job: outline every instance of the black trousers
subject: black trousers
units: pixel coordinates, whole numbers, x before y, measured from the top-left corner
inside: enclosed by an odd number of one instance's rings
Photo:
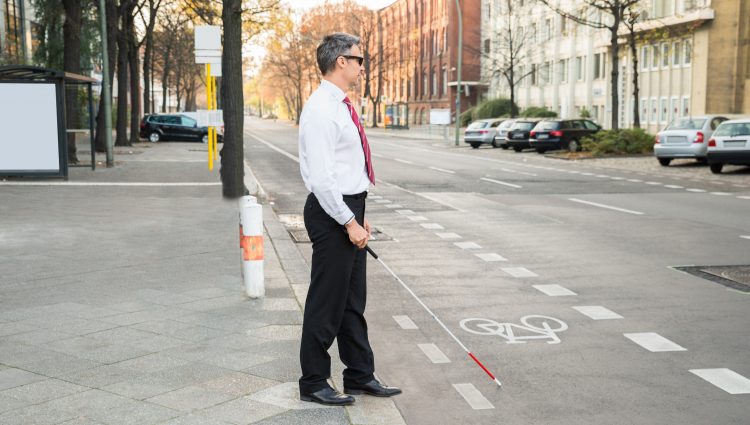
[[[335,337],[338,343],[340,358],[346,367],[343,378],[345,384],[364,384],[374,378],[374,356],[368,340],[367,325],[364,315],[366,300],[366,250],[360,250],[351,242],[341,226],[325,212],[314,195],[310,194],[304,207],[304,219],[308,234],[313,244],[311,281],[305,307],[300,352],[302,375],[299,381],[300,391],[308,393],[317,391],[328,386],[326,380],[330,378],[331,361],[328,351]],[[359,223],[363,223],[365,211],[365,198],[359,199],[343,198]]]

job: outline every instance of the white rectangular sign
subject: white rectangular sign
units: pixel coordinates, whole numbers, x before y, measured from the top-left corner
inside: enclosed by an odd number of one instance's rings
[[[211,76],[216,77],[221,77],[222,75],[222,66],[221,62],[217,63],[211,63],[211,68],[210,70]]]
[[[451,122],[451,118],[450,109],[430,109],[430,124],[445,125],[449,125]]]
[[[0,138],[0,171],[59,172],[60,168],[58,121],[58,115],[55,84],[34,84],[0,83],[0,127],[2,131]]]
[[[208,63],[212,64],[212,66],[215,64],[221,64],[221,56],[196,56],[195,59],[196,64],[204,64]]]
[[[198,110],[196,116],[198,122],[198,126],[201,127],[213,126],[220,127],[224,125],[223,118],[223,110]]]
[[[214,26],[204,25],[195,27],[195,50],[199,51],[202,50],[221,50],[221,31],[219,26]]]

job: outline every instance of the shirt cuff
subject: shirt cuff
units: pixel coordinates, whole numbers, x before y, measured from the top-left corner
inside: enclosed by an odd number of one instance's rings
[[[353,214],[352,217],[344,223],[345,227],[347,225],[354,220],[355,220],[355,216]]]

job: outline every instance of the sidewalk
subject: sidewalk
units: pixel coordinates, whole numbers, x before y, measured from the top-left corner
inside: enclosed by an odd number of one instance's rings
[[[0,376],[0,423],[5,424],[328,424],[403,424],[393,401],[362,397],[350,408],[331,408],[299,401],[297,391],[299,341],[302,319],[301,310],[309,274],[305,261],[270,207],[264,205],[266,298],[254,301],[244,296],[239,260],[237,202],[222,200],[218,170],[207,171],[205,144],[161,143],[115,149],[116,168],[71,168],[69,182],[32,180],[0,182]],[[334,365],[334,385],[340,385],[341,364]],[[79,145],[79,158],[87,158],[86,145]]]

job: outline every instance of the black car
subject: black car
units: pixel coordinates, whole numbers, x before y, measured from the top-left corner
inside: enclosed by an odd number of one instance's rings
[[[519,119],[507,130],[506,139],[506,144],[517,152],[521,152],[522,150],[530,148],[529,141],[530,132],[539,121],[538,119]]]
[[[529,143],[531,147],[541,154],[549,150],[557,150],[561,149],[573,152],[582,150],[581,139],[586,136],[593,134],[601,130],[600,126],[591,121],[583,119],[565,120],[554,119],[540,121],[531,132]]]
[[[140,124],[140,130],[139,134],[141,138],[147,139],[151,142],[158,142],[164,140],[199,141],[207,144],[208,138],[208,127],[199,127],[196,120],[187,116],[178,114],[145,115]]]

